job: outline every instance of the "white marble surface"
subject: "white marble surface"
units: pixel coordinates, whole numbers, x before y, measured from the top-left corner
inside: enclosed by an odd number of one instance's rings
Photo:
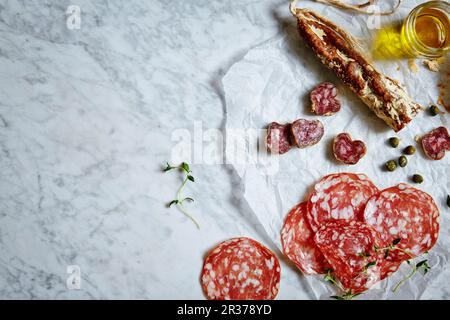
[[[218,242],[234,236],[249,236],[277,250],[258,223],[248,205],[242,198],[242,183],[230,166],[195,164],[191,166],[197,181],[185,190],[198,201],[188,207],[203,227],[199,230],[176,209],[166,207],[180,183],[180,176],[174,173],[161,174],[161,166],[170,159],[175,142],[170,138],[175,129],[192,129],[195,121],[202,121],[205,128],[223,128],[225,116],[224,99],[220,79],[229,66],[250,48],[278,34],[282,27],[274,17],[274,11],[287,11],[287,1],[257,1],[251,0],[217,1],[204,0],[188,1],[4,1],[0,6],[0,299],[40,299],[67,298],[120,299],[138,298],[147,299],[204,299],[198,280],[204,253]],[[282,260],[282,283],[278,298],[312,298],[311,294],[301,284],[298,274]],[[81,29],[69,30],[66,25],[66,8],[73,4],[81,8]],[[79,265],[82,277],[80,290],[69,290],[66,285],[68,265]],[[423,298],[450,298],[450,293],[443,283],[435,282]]]

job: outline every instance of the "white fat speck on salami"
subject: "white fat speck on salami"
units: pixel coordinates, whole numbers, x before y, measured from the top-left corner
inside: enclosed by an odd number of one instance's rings
[[[285,219],[281,232],[281,241],[284,254],[305,274],[324,274],[329,267],[328,263],[323,255],[314,242],[314,234],[310,227],[306,217],[307,204],[304,202],[295,206],[288,214]]]
[[[244,237],[229,239],[221,243],[209,253],[205,259],[201,275],[201,282],[203,290],[208,299],[217,300],[269,300],[275,298],[279,290],[280,274],[280,266],[277,257],[266,247],[254,240]]]
[[[343,173],[336,173],[324,177],[316,184],[307,204],[307,218],[312,230],[315,232],[324,224],[328,221],[341,219],[346,220],[362,220],[362,216],[367,200],[371,197],[379,192],[378,188],[371,182],[367,176],[363,174]]]
[[[305,119],[298,119],[292,123],[291,127],[292,139],[294,144],[299,148],[303,148],[317,144],[321,139],[324,133],[324,127],[322,123],[318,120],[314,120],[310,121]]]
[[[311,111],[317,115],[321,115],[326,116],[332,115],[339,111],[341,107],[340,101],[336,98],[338,93],[336,86],[333,83],[325,82],[320,84],[313,89],[310,94],[311,104]]]
[[[450,137],[448,132],[445,127],[438,127],[428,133],[422,137],[422,147],[425,153],[429,158],[434,160],[438,160],[442,159],[445,155],[445,151],[450,151]]]
[[[404,261],[421,254],[431,249],[437,241],[439,230],[439,209],[431,196],[420,190],[406,184],[399,184],[399,185],[382,190],[379,194],[372,197],[367,203],[364,213],[364,221],[379,232],[382,246],[390,245],[396,238],[401,240],[396,246],[409,254],[402,251],[394,250],[390,254],[390,260]]]
[[[362,292],[368,289],[377,282],[382,279],[382,270],[384,262],[383,258],[380,253],[375,252],[373,248],[378,245],[378,236],[375,230],[363,222],[357,221],[336,220],[326,223],[316,234],[314,239],[318,247],[322,252],[329,263],[334,276],[338,279],[342,286],[354,294]],[[374,264],[369,267],[366,266],[370,263]]]

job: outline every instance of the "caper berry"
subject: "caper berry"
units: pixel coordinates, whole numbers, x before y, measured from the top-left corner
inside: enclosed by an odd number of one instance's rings
[[[398,162],[400,166],[400,167],[404,167],[406,166],[408,162],[406,157],[404,156],[400,156],[398,160]]]
[[[440,110],[439,109],[436,105],[432,105],[431,107],[430,105],[429,111],[432,116],[436,116],[436,115],[440,114]]]
[[[411,146],[407,146],[404,150],[405,154],[409,155],[413,155],[414,154],[416,150],[414,146],[410,145]]]
[[[394,171],[396,169],[397,165],[395,161],[393,160],[389,160],[391,161],[387,161],[385,165],[387,170],[390,171]]]
[[[414,174],[412,177],[413,182],[418,183],[419,183],[419,184],[423,182],[423,180],[424,180],[422,176],[418,174]]]
[[[450,195],[448,195],[447,198],[447,206],[450,207]]]
[[[396,148],[399,144],[399,139],[395,137],[391,137],[389,140],[389,144],[394,148]]]

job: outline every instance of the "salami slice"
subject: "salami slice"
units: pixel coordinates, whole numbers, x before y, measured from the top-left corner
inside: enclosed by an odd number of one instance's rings
[[[312,112],[318,115],[328,116],[334,114],[340,110],[341,106],[340,101],[336,98],[338,93],[336,86],[333,84],[328,82],[324,82],[319,85],[312,90],[310,94],[311,104],[312,102],[311,108]]]
[[[289,124],[282,125],[275,122],[269,124],[267,131],[266,143],[268,151],[272,153],[283,154],[290,150],[292,146],[291,143],[291,125]]]
[[[361,220],[366,203],[369,198],[378,193],[378,188],[371,182],[367,176],[363,174],[343,173],[336,173],[324,177],[316,184],[308,202],[307,209],[307,217],[312,230],[315,232],[326,222],[330,220],[336,220],[340,219],[349,220]]]
[[[327,223],[315,234],[315,242],[330,264],[334,275],[346,290],[350,290],[353,294],[362,292],[366,290],[381,279],[381,271],[383,263],[382,257],[379,253],[374,251],[374,247],[379,245],[377,241],[378,236],[374,230],[364,223],[357,221],[336,220]]]
[[[267,248],[254,240],[243,237],[228,240],[221,243],[211,251],[205,259],[202,271],[201,281],[204,292],[209,299],[218,300],[267,300],[275,298],[279,290],[280,274],[280,266],[277,257]]]
[[[307,203],[303,202],[295,206],[288,214],[285,219],[283,227],[281,231],[281,241],[284,254],[305,274],[319,274],[326,273],[326,270],[330,268],[325,258],[314,242],[314,234],[312,231],[306,218]]]
[[[364,156],[366,152],[366,148],[364,142],[357,140],[353,141],[350,135],[346,133],[339,133],[335,138],[333,144],[333,152],[337,160],[338,160],[346,164],[351,164],[351,165],[355,164]]]
[[[437,240],[439,229],[439,210],[431,196],[422,191],[405,184],[401,184],[385,189],[368,200],[364,213],[364,221],[378,231],[380,235],[381,245],[386,246],[392,244],[395,240],[400,242],[394,246],[400,250],[391,250],[388,261],[404,261],[419,255],[431,249]]]
[[[311,121],[304,119],[298,119],[292,123],[291,128],[292,135],[293,139],[293,143],[299,148],[303,148],[317,144],[321,139],[324,133],[324,126],[319,120],[315,120]]]
[[[429,158],[434,160],[438,160],[442,159],[445,155],[445,151],[450,151],[450,137],[448,132],[446,128],[441,126],[433,130],[427,134],[422,138],[422,147],[425,153]]]

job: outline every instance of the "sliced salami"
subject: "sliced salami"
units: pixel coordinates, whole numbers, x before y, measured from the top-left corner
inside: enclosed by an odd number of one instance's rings
[[[429,158],[434,160],[438,160],[442,159],[445,155],[445,151],[450,151],[450,137],[448,132],[446,128],[441,126],[433,130],[427,134],[422,138],[422,147],[425,153]]]
[[[308,202],[307,209],[307,218],[312,230],[315,232],[328,221],[341,219],[348,220],[361,220],[367,200],[374,195],[378,193],[378,188],[371,182],[367,176],[363,174],[343,173],[336,173],[324,177],[316,184]]]
[[[396,245],[397,250],[391,250],[388,260],[393,262],[398,261],[404,261],[419,255],[431,249],[437,241],[439,230],[439,210],[431,196],[422,191],[405,184],[401,184],[385,189],[368,200],[364,213],[364,221],[375,229],[379,233],[382,246],[388,246],[392,244],[394,240],[399,241]]]
[[[336,159],[346,164],[351,164],[351,165],[355,164],[365,155],[366,151],[366,147],[363,141],[357,140],[353,141],[350,135],[346,133],[339,133],[335,138],[333,142],[333,152]]]
[[[303,148],[317,144],[321,139],[324,133],[324,127],[322,123],[318,120],[314,120],[310,121],[305,119],[298,119],[292,123],[291,128],[293,142],[298,148]]]
[[[273,122],[269,124],[267,131],[266,143],[268,151],[272,153],[283,154],[290,150],[292,146],[291,141],[291,125],[289,124],[282,125],[276,122]]]
[[[209,253],[204,262],[201,277],[202,286],[205,294],[209,299],[218,300],[267,300],[275,298],[279,290],[280,274],[280,266],[277,258],[269,249],[254,240],[243,237],[235,238],[222,242]]]
[[[379,245],[377,241],[377,234],[370,226],[358,221],[354,221],[336,220],[325,224],[315,235],[315,242],[330,264],[334,275],[346,290],[350,290],[353,294],[362,292],[366,290],[381,279],[381,272],[383,260],[380,254],[374,251],[374,247]]]
[[[281,241],[284,254],[305,274],[319,274],[326,273],[326,270],[330,268],[325,258],[314,242],[314,234],[312,231],[306,218],[307,204],[308,203],[304,202],[295,206],[288,214],[285,219],[283,227],[281,231]]]
[[[328,116],[334,114],[340,110],[341,106],[340,101],[336,98],[338,93],[336,86],[333,84],[328,82],[324,82],[319,85],[312,90],[310,94],[311,103],[311,108],[312,112],[318,115]]]

